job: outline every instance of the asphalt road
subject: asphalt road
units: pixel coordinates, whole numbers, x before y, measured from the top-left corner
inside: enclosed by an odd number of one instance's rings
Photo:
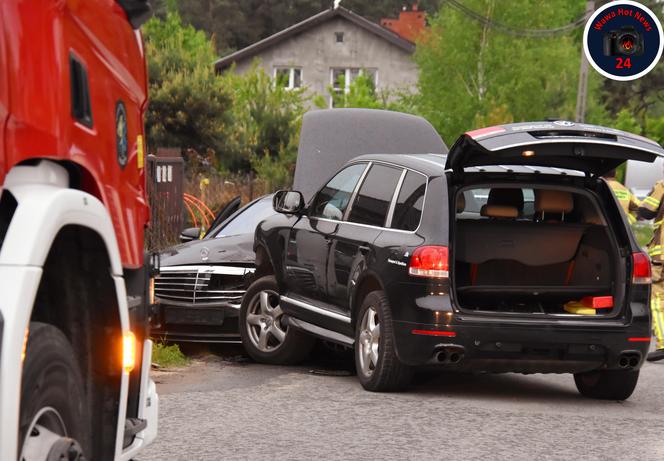
[[[327,364],[316,361],[297,367],[266,366],[209,355],[198,359],[187,370],[155,373],[160,395],[160,425],[158,441],[140,456],[138,460],[193,460],[354,459],[536,460],[664,460],[664,362],[645,365],[635,394],[626,402],[592,401],[579,396],[570,375],[477,375],[429,374],[418,376],[412,389],[402,394],[376,394],[363,391],[354,376],[346,371],[352,366],[346,362]],[[319,374],[320,369],[331,370],[330,374]]]

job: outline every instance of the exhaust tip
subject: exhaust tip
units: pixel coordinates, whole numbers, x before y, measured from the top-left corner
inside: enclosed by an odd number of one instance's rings
[[[440,351],[436,356],[437,361],[443,363],[441,362],[445,362],[447,358],[445,351]]]
[[[629,365],[629,360],[627,357],[623,356],[621,356],[619,362],[619,366],[622,368],[627,368]]]
[[[639,363],[639,359],[635,357],[632,357],[629,361],[629,366],[633,368],[637,367]]]
[[[453,363],[458,363],[460,360],[461,359],[460,354],[456,353],[452,353],[450,356],[450,362]]]

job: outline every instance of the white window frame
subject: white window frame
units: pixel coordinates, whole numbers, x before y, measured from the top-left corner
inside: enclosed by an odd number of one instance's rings
[[[275,85],[278,84],[277,77],[278,71],[283,70],[288,70],[289,72],[288,86],[285,87],[286,90],[292,90],[302,88],[304,81],[303,75],[304,75],[302,68],[297,66],[275,66],[273,72],[273,78],[275,82]],[[294,86],[295,82],[295,70],[300,70],[300,86]]]
[[[330,83],[332,87],[335,92],[341,93],[341,89],[335,89],[335,79],[334,77],[335,71],[344,70],[344,84],[343,93],[348,94],[350,90],[350,86],[352,82],[350,77],[353,70],[358,70],[358,76],[364,75],[365,71],[370,70],[374,70],[374,85],[377,89],[378,83],[378,68],[370,67],[365,67],[361,68],[355,67],[330,67]],[[330,108],[333,108],[333,102],[334,98],[330,97]]]

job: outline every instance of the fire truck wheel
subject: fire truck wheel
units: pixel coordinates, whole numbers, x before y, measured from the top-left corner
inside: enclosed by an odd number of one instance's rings
[[[55,459],[84,460],[83,454],[90,446],[91,432],[82,376],[72,347],[65,335],[57,328],[51,325],[39,322],[31,322],[23,368],[19,428],[19,439],[20,461]]]

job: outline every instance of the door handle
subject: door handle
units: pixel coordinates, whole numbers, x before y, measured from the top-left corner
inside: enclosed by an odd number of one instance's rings
[[[370,252],[370,248],[371,247],[362,245],[358,247],[359,251],[364,255],[365,255]]]

